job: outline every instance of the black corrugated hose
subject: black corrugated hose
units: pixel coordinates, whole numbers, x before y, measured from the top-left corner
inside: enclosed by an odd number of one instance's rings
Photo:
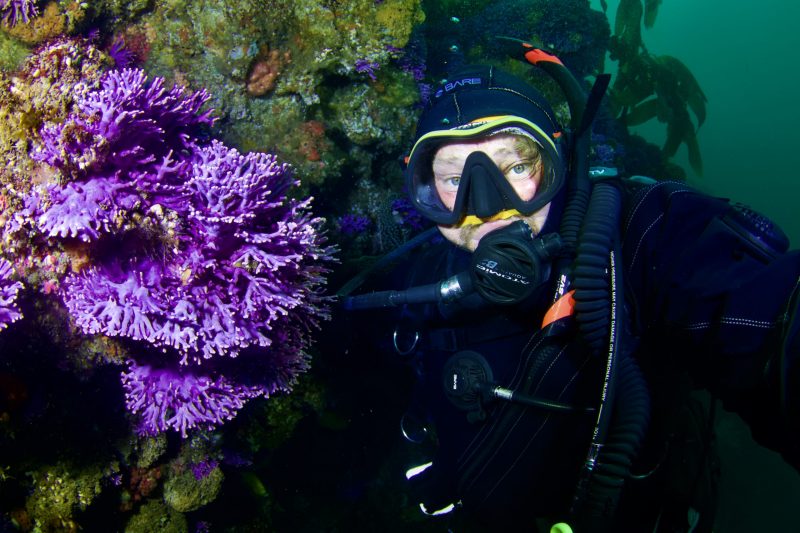
[[[609,257],[619,258],[618,243],[621,195],[615,184],[600,182],[594,186],[579,239],[571,286],[575,288],[576,316],[579,328],[594,354],[600,357],[605,349],[608,353],[607,391],[593,442],[601,444],[597,460],[590,472],[585,492],[579,491],[579,501],[574,509],[582,527],[577,531],[608,531],[625,481],[629,477],[631,465],[640,450],[649,423],[650,413],[649,391],[637,364],[627,352],[624,341],[625,319],[624,291],[622,280],[622,266],[617,260],[612,268],[609,263]]]

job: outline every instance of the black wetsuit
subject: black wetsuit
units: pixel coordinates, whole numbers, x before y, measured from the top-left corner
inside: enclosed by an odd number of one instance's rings
[[[757,441],[782,453],[796,469],[800,464],[800,447],[792,435],[798,435],[797,379],[798,337],[793,317],[800,269],[800,253],[782,251],[758,225],[762,220],[744,215],[725,200],[708,197],[680,183],[664,182],[647,186],[625,185],[620,233],[628,320],[624,346],[641,368],[654,403],[650,441],[657,439],[665,409],[684,375],[693,386],[707,389],[749,424]],[[405,308],[398,322],[401,338],[410,339],[409,331],[421,334],[414,352],[420,378],[412,412],[431,421],[439,446],[431,467],[412,480],[429,512],[457,502],[480,523],[497,527],[532,523],[535,516],[560,516],[569,509],[591,436],[593,415],[552,413],[499,401],[487,406],[484,421],[453,404],[445,395],[442,368],[456,351],[472,350],[487,358],[496,383],[543,398],[579,405],[597,404],[605,360],[589,355],[575,328],[547,338],[540,331],[541,318],[551,302],[553,287],[548,287],[520,306],[507,308],[484,306],[474,298],[444,309],[433,305]],[[437,281],[466,269],[471,255],[443,241],[418,253],[406,281],[408,287]]]

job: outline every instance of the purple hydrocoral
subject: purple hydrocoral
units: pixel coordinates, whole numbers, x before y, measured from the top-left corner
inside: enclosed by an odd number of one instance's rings
[[[363,58],[356,60],[354,67],[356,72],[366,74],[372,81],[376,81],[377,79],[375,71],[380,68],[379,63]]]
[[[166,91],[160,78],[149,83],[141,71],[128,70],[104,76],[102,87],[78,100],[76,110],[63,125],[46,127],[36,158],[60,170],[65,185],[49,184],[45,191],[32,191],[26,213],[47,237],[78,237],[90,244],[91,265],[79,273],[68,274],[62,281],[62,297],[76,324],[86,333],[128,338],[142,343],[123,378],[127,407],[140,416],[139,431],[151,435],[171,428],[184,434],[193,427],[210,427],[231,418],[249,398],[289,389],[298,374],[307,369],[308,334],[327,316],[326,300],[319,294],[331,253],[318,229],[322,221],[309,214],[310,201],[287,199],[287,192],[296,183],[290,168],[268,153],[241,154],[218,141],[202,142],[198,129],[214,122],[201,108],[208,97],[203,91],[189,94],[179,87]]]
[[[163,297],[180,288],[177,282],[166,282],[166,266],[150,258],[130,260],[125,263],[115,259],[100,266],[95,266],[80,274],[69,275],[65,280],[64,300],[72,316],[84,332],[90,334],[101,333],[110,336],[122,336],[137,340],[154,343],[159,325],[153,318],[166,315],[171,311]],[[175,309],[176,315],[181,309]]]
[[[13,272],[11,263],[0,257],[0,330],[4,329],[9,324],[22,317],[15,303],[18,292],[23,288],[23,283],[16,281],[12,281],[11,277]]]
[[[307,203],[287,200],[284,193],[294,183],[289,167],[277,163],[275,156],[260,153],[243,155],[214,140],[210,145],[198,150],[195,161],[189,165],[184,189],[186,225],[176,248],[157,261],[150,257],[113,260],[65,280],[65,301],[76,321],[86,332],[128,337],[161,346],[172,346],[181,356],[181,363],[199,362],[217,355],[236,356],[241,349],[251,346],[269,347],[272,343],[271,332],[276,326],[295,327],[285,321],[287,316],[306,325],[314,325],[319,301],[312,288],[322,283],[321,271],[312,265],[313,261],[325,259],[327,252],[318,246],[317,221],[307,214]]]
[[[186,370],[164,369],[156,369],[150,366],[131,363],[128,371],[122,373],[123,386],[126,391],[126,406],[128,410],[139,415],[141,433],[151,435],[173,428],[179,431],[185,438],[187,430],[199,427],[209,429],[234,417],[248,400],[263,393],[259,388],[250,388],[232,383],[223,377],[215,378],[194,374]]]
[[[126,48],[126,44],[124,38],[118,36],[109,46],[106,52],[112,59],[116,68],[119,69],[123,69],[130,66],[135,62],[136,58],[135,54],[130,49]]]
[[[425,222],[422,216],[414,207],[410,200],[406,197],[402,197],[392,201],[391,205],[392,213],[398,221],[400,225],[408,227],[413,230],[422,230],[425,226]]]
[[[214,124],[209,112],[201,109],[210,96],[204,90],[188,94],[180,85],[167,90],[161,77],[149,82],[142,70],[126,69],[107,73],[101,80],[102,88],[87,94],[76,103],[77,111],[64,123],[46,126],[41,131],[42,145],[30,155],[36,159],[60,170],[66,185],[52,184],[46,188],[47,206],[42,208],[37,224],[49,236],[76,237],[88,242],[118,226],[147,195],[151,202],[172,206],[181,202],[180,194],[175,194],[183,180],[184,165],[183,154],[194,149],[197,129]]]
[[[196,480],[201,480],[207,477],[216,469],[219,464],[219,462],[213,459],[206,459],[198,463],[193,463],[190,467],[193,474]]]
[[[344,235],[353,236],[357,236],[369,230],[372,224],[372,222],[368,216],[353,214],[348,213],[338,219],[338,224],[340,232]]]
[[[36,17],[38,13],[35,0],[0,0],[0,16],[5,24],[11,28],[21,21],[27,23],[31,18]]]

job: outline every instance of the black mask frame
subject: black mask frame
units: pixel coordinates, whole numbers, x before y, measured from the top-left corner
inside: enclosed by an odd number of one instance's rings
[[[458,223],[465,216],[472,215],[482,218],[487,218],[505,210],[513,209],[526,216],[533,214],[553,199],[564,185],[564,169],[562,157],[562,147],[558,139],[553,139],[537,126],[521,117],[505,116],[477,122],[466,127],[430,132],[418,140],[411,153],[406,171],[407,185],[412,203],[422,215],[438,224],[451,225]],[[468,142],[475,139],[488,138],[497,133],[507,133],[527,136],[538,145],[543,166],[541,179],[535,196],[528,200],[522,200],[502,172],[488,155],[480,151],[472,152],[465,161],[454,205],[452,210],[444,205],[435,188],[432,166],[433,158],[437,149],[448,143]]]

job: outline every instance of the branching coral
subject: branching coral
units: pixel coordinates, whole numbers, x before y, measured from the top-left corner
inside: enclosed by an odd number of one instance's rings
[[[235,384],[223,377],[214,378],[192,374],[189,370],[165,369],[156,369],[150,366],[131,363],[129,370],[123,373],[122,380],[126,393],[126,405],[129,411],[139,414],[141,422],[140,427],[145,433],[161,432],[171,428],[178,429],[185,438],[187,430],[197,427],[210,428],[234,417],[248,400],[265,392],[257,387],[247,387]]]
[[[65,120],[75,101],[83,94],[98,87],[99,80],[109,64],[108,58],[89,39],[77,38],[60,38],[38,48],[35,53],[26,59],[18,72],[8,76],[0,75],[0,159],[3,163],[0,167],[0,183],[7,191],[1,217],[11,222],[10,214],[14,212],[14,205],[18,200],[17,196],[27,192],[32,184],[31,176],[36,172],[34,163],[29,156],[31,140],[38,138],[42,124],[60,122]]]
[[[47,204],[37,222],[49,236],[74,237],[89,241],[121,224],[136,205],[141,203],[144,195],[149,196],[152,204],[162,201],[167,205],[181,201],[176,189],[182,178],[180,173],[183,165],[176,155],[193,148],[197,127],[213,123],[208,112],[200,112],[209,96],[202,90],[186,96],[183,88],[176,86],[167,91],[160,77],[148,84],[145,74],[139,70],[110,71],[103,79],[101,89],[87,94],[77,102],[77,111],[63,123],[42,128],[42,144],[31,156],[59,170],[67,184],[53,183],[46,188]]]
[[[195,153],[196,160],[186,165],[186,180],[183,186],[184,206],[178,209],[186,220],[173,250],[163,250],[161,259],[134,256],[122,261],[117,258],[66,279],[66,302],[77,322],[86,332],[126,336],[156,345],[170,346],[182,354],[182,363],[201,361],[220,354],[236,356],[242,348],[254,345],[266,347],[271,345],[270,330],[279,325],[290,327],[284,318],[291,312],[294,320],[304,320],[314,314],[317,298],[307,289],[322,282],[320,270],[314,268],[309,260],[326,257],[326,252],[317,246],[316,220],[306,214],[307,202],[299,203],[285,199],[285,193],[293,183],[289,169],[267,154],[243,155],[215,141]]]
[[[290,168],[268,153],[242,154],[217,141],[205,141],[202,130],[214,121],[203,106],[208,97],[204,91],[190,93],[177,86],[167,91],[160,77],[150,81],[141,70],[112,71],[103,77],[100,88],[78,98],[74,111],[62,124],[45,126],[33,157],[57,170],[57,177],[31,190],[25,214],[42,235],[65,242],[76,239],[87,242],[90,266],[61,279],[61,296],[76,324],[87,334],[126,338],[139,342],[135,359],[123,374],[128,409],[140,415],[140,432],[151,434],[174,428],[184,434],[193,427],[209,427],[229,419],[252,397],[288,389],[307,365],[308,334],[327,314],[325,300],[319,293],[332,254],[318,229],[322,221],[309,214],[310,202],[286,198],[290,188],[297,184]],[[235,360],[244,349],[249,353]]]
[[[0,258],[0,330],[4,329],[9,324],[21,318],[21,314],[15,303],[18,291],[23,287],[22,282],[11,280],[12,271],[12,267],[11,263],[4,259]]]
[[[7,26],[13,26],[21,21],[25,23],[29,22],[31,18],[35,17],[38,13],[35,0],[0,0],[0,17]]]

